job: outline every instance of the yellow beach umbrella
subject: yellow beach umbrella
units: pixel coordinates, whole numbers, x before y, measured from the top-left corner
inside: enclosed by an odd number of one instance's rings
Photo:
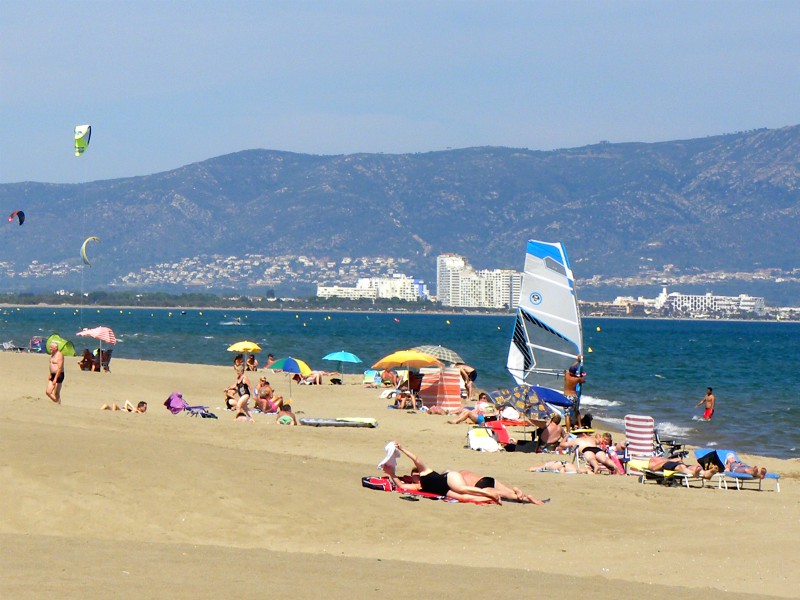
[[[433,356],[414,350],[400,350],[389,355],[383,358],[372,366],[373,369],[390,369],[398,367],[403,367],[417,368],[435,366],[443,366],[441,362]]]
[[[259,345],[253,342],[248,341],[244,340],[236,343],[228,347],[227,351],[233,352],[246,353],[256,353],[262,351]]]

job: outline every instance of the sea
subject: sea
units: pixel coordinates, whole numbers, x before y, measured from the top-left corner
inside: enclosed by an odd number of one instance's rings
[[[800,445],[800,343],[800,323],[600,318],[584,318],[586,380],[581,409],[623,431],[625,414],[653,415],[661,437],[703,447],[727,448],[742,452],[784,458],[798,457]],[[454,350],[479,371],[476,386],[489,391],[514,384],[505,367],[514,320],[512,315],[415,314],[399,311],[361,313],[191,309],[6,307],[0,310],[0,339],[27,348],[30,338],[58,333],[75,344],[76,351],[97,346],[96,341],[74,335],[84,327],[111,326],[118,340],[112,357],[227,366],[233,360],[226,347],[238,341],[249,340],[261,345],[260,362],[271,352],[277,358],[288,356],[304,359],[313,369],[336,370],[340,365],[321,358],[340,349],[356,354],[364,362],[342,365],[346,373],[361,373],[382,357],[397,350],[425,344],[441,345]],[[693,408],[705,394],[706,387],[712,387],[718,403],[714,419],[701,421],[702,408]]]

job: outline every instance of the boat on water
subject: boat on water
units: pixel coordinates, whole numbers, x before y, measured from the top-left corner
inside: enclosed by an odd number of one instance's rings
[[[514,328],[507,361],[507,369],[518,385],[537,386],[557,391],[562,398],[564,372],[582,355],[583,335],[573,272],[563,243],[529,240],[527,244],[524,270]],[[542,398],[548,404],[565,405]]]

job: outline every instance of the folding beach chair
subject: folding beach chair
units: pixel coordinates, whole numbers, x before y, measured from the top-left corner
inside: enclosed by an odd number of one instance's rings
[[[641,463],[647,465],[650,457],[655,455],[654,437],[655,427],[653,418],[649,416],[633,415],[625,415],[625,422],[627,473],[637,475],[642,475]]]
[[[113,349],[109,348],[109,349],[101,351],[101,357],[100,361],[102,370],[105,372],[110,372],[109,364],[110,362]]]
[[[189,406],[183,398],[181,392],[173,392],[166,400],[163,405],[174,414],[177,414],[184,411],[194,417],[199,416],[203,418],[210,418],[217,419],[216,415],[208,410],[209,406]]]
[[[364,376],[362,382],[362,386],[370,388],[377,388],[381,387],[381,380],[380,371],[372,369],[364,370]]]

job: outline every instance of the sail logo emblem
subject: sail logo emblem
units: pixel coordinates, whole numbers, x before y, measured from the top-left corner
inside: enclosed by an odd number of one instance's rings
[[[542,300],[542,295],[538,292],[533,292],[530,296],[530,300],[531,304],[536,305],[537,305],[541,304]]]

